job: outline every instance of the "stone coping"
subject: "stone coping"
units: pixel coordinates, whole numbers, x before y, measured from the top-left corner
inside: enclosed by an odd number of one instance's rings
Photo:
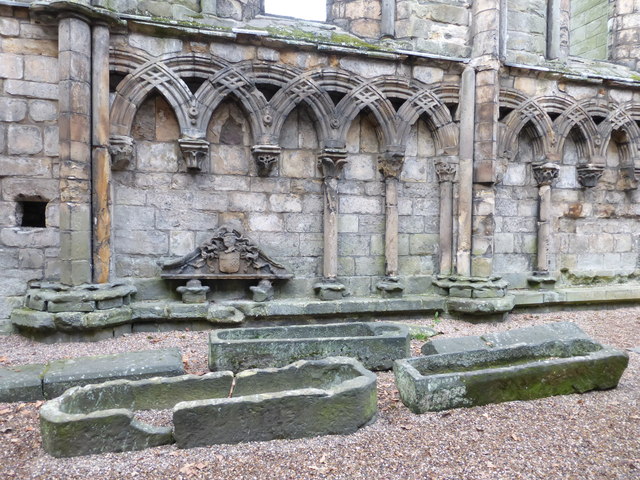
[[[515,297],[515,307],[531,307],[547,305],[565,304],[569,303],[574,304],[591,304],[633,302],[640,302],[640,285],[630,284],[620,284],[616,285],[594,285],[587,287],[572,287],[556,288],[552,290],[511,290],[508,292]]]
[[[574,324],[560,322],[554,324],[511,330],[481,337],[465,337],[434,340],[430,347],[423,348],[423,352],[432,354],[420,357],[397,360],[394,364],[394,372],[401,399],[405,405],[415,413],[419,413],[517,400],[529,400],[549,396],[615,388],[628,363],[628,353],[602,345],[592,340]]]
[[[55,398],[71,387],[121,378],[138,379],[159,376],[173,376],[185,374],[181,354],[177,348],[130,352],[118,354],[83,357],[53,361],[47,364],[33,364],[0,368],[0,402],[33,401]]]
[[[391,368],[395,359],[410,356],[410,335],[407,325],[382,322],[348,322],[334,324],[228,329],[212,331],[209,336],[209,367],[212,371],[221,370],[238,371],[259,366],[280,367],[297,360],[320,358],[327,356],[342,355],[356,358],[363,363],[365,367],[375,370],[387,370]]]
[[[176,442],[179,449],[213,444],[350,433],[372,421],[376,414],[376,376],[353,359],[335,357],[314,361],[302,361],[277,369],[259,369],[244,371],[235,376],[230,372],[216,372],[201,376],[187,375],[170,378],[155,378],[136,381],[120,380],[69,389],[61,396],[43,405],[40,414],[43,448],[51,455],[59,457],[134,450]],[[160,427],[147,424],[134,418],[134,410],[154,410],[172,408],[173,426]]]

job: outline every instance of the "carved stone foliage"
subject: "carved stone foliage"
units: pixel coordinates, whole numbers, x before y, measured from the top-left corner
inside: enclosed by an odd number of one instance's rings
[[[188,170],[197,172],[202,170],[204,161],[207,159],[209,151],[209,142],[203,139],[181,138],[178,141],[186,166]]]
[[[378,161],[378,169],[382,174],[386,178],[398,178],[402,170],[404,162],[404,156],[402,153],[392,152],[388,152],[384,154],[379,156]]]
[[[347,162],[346,157],[346,150],[342,149],[324,149],[322,153],[319,155],[318,164],[325,179],[330,178],[337,178],[340,176],[344,166]]]
[[[545,162],[547,163],[536,164],[532,165],[532,167],[535,179],[539,187],[552,184],[554,180],[558,177],[559,169],[558,165],[551,162]]]
[[[435,163],[436,173],[438,177],[439,182],[453,182],[455,178],[457,171],[457,163],[451,159],[439,158]]]
[[[238,230],[228,226],[221,226],[214,233],[212,237],[186,256],[163,265],[162,278],[186,278],[217,279],[221,278],[240,279],[283,279],[292,277],[285,267],[267,256],[255,243]]]
[[[111,165],[113,170],[125,170],[133,158],[135,153],[134,142],[132,138],[127,136],[115,135],[110,137],[109,153],[111,158]]]
[[[252,147],[252,151],[257,165],[259,176],[268,176],[271,172],[278,161],[281,151],[280,147],[276,145],[257,145]]]
[[[588,188],[595,187],[602,176],[604,171],[604,165],[584,164],[576,167],[578,179],[579,182],[583,187]]]

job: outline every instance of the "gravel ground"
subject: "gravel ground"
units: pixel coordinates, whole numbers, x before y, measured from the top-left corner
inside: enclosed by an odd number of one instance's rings
[[[61,459],[51,458],[41,449],[37,411],[41,403],[0,403],[0,478],[5,479],[216,479],[471,479],[475,480],[556,479],[640,479],[640,353],[630,352],[629,366],[615,390],[548,398],[526,402],[512,402],[415,416],[401,403],[390,372],[378,374],[379,415],[376,422],[352,435],[238,444],[181,450],[168,445],[141,451]],[[0,337],[0,363],[7,365],[40,362],[53,359],[175,346],[181,349],[189,373],[204,373],[206,369],[206,332],[170,332],[132,335],[109,341],[55,345],[38,344],[17,336]],[[445,319],[434,327],[447,336],[472,335],[562,320],[575,322],[598,341],[623,349],[640,346],[640,307],[623,309],[535,314],[514,314],[503,324],[473,324]],[[422,342],[414,341],[412,347],[415,356]],[[421,324],[432,325],[432,320],[427,319]]]

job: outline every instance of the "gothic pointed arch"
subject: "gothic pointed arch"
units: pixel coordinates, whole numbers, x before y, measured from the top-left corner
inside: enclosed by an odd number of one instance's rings
[[[627,104],[625,105],[616,105],[609,109],[605,120],[600,124],[598,128],[601,138],[605,139],[600,148],[599,154],[604,156],[615,132],[621,132],[627,139],[623,142],[617,142],[619,149],[621,166],[634,166],[634,160],[640,157],[640,152],[638,148],[640,144],[640,128],[634,119],[627,112],[631,110],[631,105]]]

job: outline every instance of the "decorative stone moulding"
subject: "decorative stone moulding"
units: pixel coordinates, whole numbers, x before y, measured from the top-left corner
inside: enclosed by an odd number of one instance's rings
[[[258,174],[261,176],[268,176],[270,174],[277,163],[281,153],[281,148],[276,145],[254,145],[251,150],[256,162],[258,170]]]
[[[399,360],[393,365],[396,381],[403,403],[415,413],[419,413],[517,400],[527,400],[562,394],[581,393],[596,389],[615,388],[628,363],[628,356],[625,352],[604,346],[590,339],[576,326],[568,322],[548,325],[519,329],[481,337],[466,337],[444,340],[422,349],[427,356]]]
[[[551,185],[555,179],[557,179],[559,172],[559,166],[552,162],[546,162],[544,163],[533,164],[532,167],[535,179],[538,186]]]
[[[402,297],[404,289],[404,286],[397,277],[386,277],[377,283],[376,287],[384,298],[395,298]]]
[[[253,301],[267,301],[272,299],[275,293],[271,281],[291,279],[293,275],[289,273],[284,266],[270,258],[251,240],[238,230],[228,226],[221,226],[216,230],[211,238],[187,255],[177,260],[166,263],[163,267],[161,277],[167,279],[190,280],[186,287],[179,287],[178,291],[183,295],[187,294],[189,299],[199,299],[200,303],[206,301],[201,292],[199,297],[191,297],[189,288],[207,288],[201,286],[199,280],[259,280],[258,285],[250,287],[253,293]],[[199,284],[192,283],[195,279]]]
[[[322,300],[326,301],[335,300],[339,300],[350,295],[345,285],[334,279],[326,279],[313,285],[313,287],[318,297]]]
[[[438,177],[438,182],[454,182],[458,167],[458,161],[457,157],[453,156],[439,158],[435,163],[436,173]]]
[[[197,172],[202,171],[204,162],[208,158],[209,150],[209,142],[203,139],[191,138],[180,138],[178,141],[186,167],[188,171]]]
[[[535,271],[531,276],[526,279],[530,287],[545,290],[553,289],[557,280],[556,276],[551,274],[546,271]]]
[[[228,370],[237,371],[258,366],[265,367],[280,367],[298,359],[312,359],[335,355],[346,355],[357,359],[363,363],[365,367],[375,370],[387,370],[391,368],[394,360],[398,358],[404,358],[410,355],[408,327],[390,323],[373,323],[356,322],[335,324],[233,329],[218,330],[211,332],[209,340],[209,370]]]
[[[587,163],[589,164],[579,165],[576,167],[578,180],[582,187],[586,188],[590,188],[595,187],[602,176],[604,171],[604,166]]]
[[[120,380],[70,389],[61,396],[44,404],[40,411],[41,430],[44,450],[56,457],[64,457],[141,449],[175,442],[180,449],[216,444],[351,433],[374,420],[376,412],[376,376],[362,367],[360,363],[350,358],[336,357],[313,361],[300,361],[280,369],[259,369],[242,372],[235,376],[230,372],[219,372],[198,376],[192,375],[136,381]],[[159,427],[149,425],[135,419],[133,410],[153,410],[172,408],[173,426]]]
[[[508,293],[508,283],[499,276],[485,277],[471,277],[452,275],[438,275],[432,284],[440,288],[440,293],[447,296],[446,302],[448,311],[468,315],[504,315],[515,307],[515,296]]]
[[[110,137],[109,144],[109,152],[111,160],[111,166],[113,170],[125,170],[131,163],[135,156],[135,147],[133,139],[127,136],[114,135]]]
[[[638,179],[640,176],[640,168],[635,168],[632,166],[627,167],[620,167],[620,174],[622,181],[622,189],[626,191],[633,190],[637,188],[639,183]]]

